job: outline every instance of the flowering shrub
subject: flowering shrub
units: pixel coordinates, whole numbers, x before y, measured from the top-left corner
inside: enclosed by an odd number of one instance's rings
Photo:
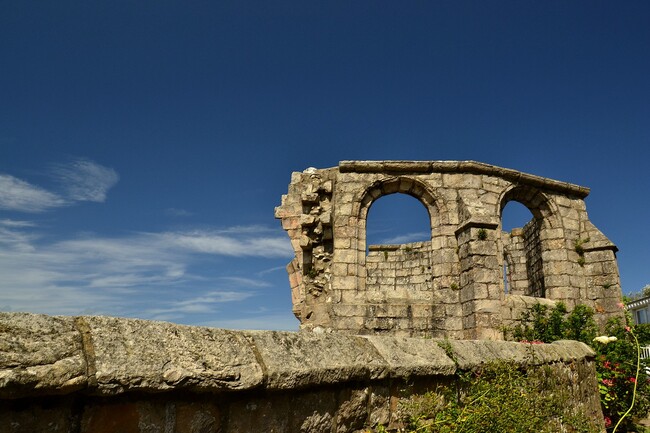
[[[593,421],[571,411],[570,394],[561,392],[545,393],[547,389],[558,390],[557,383],[549,384],[559,379],[548,368],[523,372],[515,365],[504,363],[491,363],[479,370],[461,375],[459,388],[443,387],[422,396],[411,396],[402,407],[403,428],[398,432],[442,433],[463,432],[554,433],[559,431],[589,433],[602,431]],[[650,325],[631,326],[623,320],[611,320],[606,327],[606,335],[596,336],[597,327],[593,318],[594,310],[580,304],[569,314],[563,304],[559,303],[553,308],[538,304],[525,313],[511,332],[514,339],[527,344],[541,344],[563,339],[571,339],[581,341],[591,346],[597,354],[595,362],[605,426],[609,433],[644,432],[644,428],[634,424],[635,417],[645,417],[650,409],[650,383],[646,374],[646,362],[639,357],[639,346],[650,343]],[[366,432],[383,433],[388,431],[383,425]]]
[[[623,324],[621,320],[614,320],[607,324],[606,330],[608,341],[596,339],[592,346],[597,353],[596,366],[602,405],[606,426],[614,429],[619,424],[617,431],[636,431],[633,421],[634,416],[641,417],[646,416],[650,407],[650,387],[646,373],[646,361],[639,358],[639,345],[636,333],[636,327]]]
[[[643,431],[632,422],[635,417],[645,417],[650,409],[650,386],[646,372],[646,361],[639,359],[639,344],[646,344],[650,342],[650,333],[645,325],[632,326],[619,319],[610,320],[605,329],[606,335],[596,336],[597,328],[593,319],[593,310],[583,305],[578,305],[570,315],[563,304],[559,303],[553,308],[538,304],[522,315],[520,322],[512,329],[512,334],[515,339],[522,342],[528,342],[532,339],[548,343],[561,339],[571,339],[581,341],[591,346],[597,354],[596,359],[596,369],[605,424],[608,431],[629,432]]]

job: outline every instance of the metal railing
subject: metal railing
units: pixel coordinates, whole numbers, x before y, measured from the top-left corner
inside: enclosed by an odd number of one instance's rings
[[[641,347],[641,357],[642,359],[646,359],[650,358],[650,347]]]

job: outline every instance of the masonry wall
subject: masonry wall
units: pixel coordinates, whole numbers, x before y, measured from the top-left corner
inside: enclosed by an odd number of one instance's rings
[[[369,298],[378,301],[385,301],[405,299],[422,300],[430,299],[433,288],[433,279],[431,269],[431,242],[419,242],[400,245],[373,245],[369,247],[369,252],[366,258],[366,288]]]
[[[157,433],[362,432],[365,427],[380,424],[398,428],[396,413],[399,399],[409,394],[422,394],[442,383],[453,384],[457,372],[470,370],[486,362],[500,360],[513,362],[527,369],[550,368],[559,393],[569,391],[575,410],[602,423],[592,350],[582,343],[566,341],[543,345],[488,341],[445,341],[443,349],[436,340],[374,336],[256,331],[234,331],[176,325],[168,323],[105,317],[60,317],[15,313],[0,313],[0,431],[8,433]]]
[[[512,229],[512,232],[502,232],[502,241],[504,252],[505,276],[505,293],[511,295],[526,295],[528,291],[528,275],[525,245],[523,233],[523,228]]]
[[[502,339],[505,323],[511,321],[512,307],[522,302],[509,296],[532,296],[540,300],[565,303],[570,311],[576,304],[586,304],[597,312],[596,321],[602,325],[611,317],[623,316],[617,305],[621,298],[615,245],[589,221],[584,200],[589,192],[588,188],[472,161],[342,161],[338,167],[294,173],[288,190],[276,212],[294,247],[295,259],[288,265],[294,310],[304,330],[335,331],[353,334],[391,333],[395,335],[441,337],[456,339]],[[381,264],[381,254],[367,254],[366,225],[368,212],[374,202],[388,194],[408,194],[419,200],[429,214],[431,229],[429,267],[412,267],[409,275],[394,276]],[[510,244],[502,234],[501,211],[510,200],[527,206],[534,218],[521,232],[523,245]],[[513,262],[512,292],[506,294],[503,278],[504,259],[509,253]],[[431,290],[423,290],[421,277],[431,282]],[[413,288],[404,289],[409,277]]]

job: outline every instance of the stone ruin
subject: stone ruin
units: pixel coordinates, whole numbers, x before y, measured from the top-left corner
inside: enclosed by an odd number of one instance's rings
[[[535,303],[552,304],[561,300],[570,310],[578,304],[585,304],[595,309],[597,322],[602,325],[611,317],[620,315],[621,290],[616,255],[617,247],[589,221],[584,200],[589,193],[589,188],[473,161],[342,161],[337,167],[293,173],[288,190],[275,214],[290,237],[296,257],[287,266],[292,294],[293,311],[304,329],[319,332],[337,331],[352,334],[384,334],[456,339],[504,339],[504,329]],[[373,203],[382,197],[394,193],[407,194],[419,200],[426,209],[430,218],[431,237],[429,241],[398,245],[366,245],[366,217]],[[528,224],[509,233],[502,231],[502,211],[510,200],[526,205],[534,217]]]
[[[303,329],[336,333],[225,330],[132,319],[93,316],[70,317],[0,312],[0,432],[105,433],[113,432],[242,433],[266,431],[315,433],[367,431],[368,426],[400,427],[398,401],[445,387],[460,387],[459,376],[492,361],[514,362],[525,372],[541,371],[554,378],[545,385],[547,393],[566,396],[572,411],[595,421],[604,432],[593,352],[586,344],[570,340],[532,346],[502,340],[502,329],[534,302],[552,303],[561,299],[570,308],[580,302],[594,307],[601,322],[619,313],[620,288],[615,255],[616,247],[589,222],[583,200],[589,192],[586,188],[474,162],[349,162],[333,168],[294,173],[287,194],[275,212],[290,236],[296,256],[288,266],[296,315]],[[410,194],[420,200],[430,214],[431,241],[399,245],[366,246],[366,218],[373,201],[392,193]],[[507,234],[501,231],[501,210],[511,199],[525,204],[535,217],[524,227]],[[408,335],[450,338],[445,342],[427,338],[401,338]]]

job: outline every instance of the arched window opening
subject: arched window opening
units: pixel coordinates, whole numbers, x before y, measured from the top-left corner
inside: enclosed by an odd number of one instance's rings
[[[545,296],[541,251],[540,232],[541,221],[533,217],[532,212],[524,205],[516,201],[509,201],[502,210],[503,270],[504,291],[508,294],[523,295],[541,297]]]
[[[396,193],[379,197],[371,205],[366,220],[367,236],[365,269],[366,267],[366,288],[368,300],[374,302],[383,302],[390,299],[396,302],[414,302],[428,299],[432,285],[431,244],[431,219],[426,206],[416,198],[403,193]]]
[[[401,193],[397,193],[380,197],[373,202],[368,212],[366,227],[366,252],[379,246],[392,246],[408,244],[416,242],[427,242],[431,240],[431,222],[427,210],[421,202],[414,197]]]

